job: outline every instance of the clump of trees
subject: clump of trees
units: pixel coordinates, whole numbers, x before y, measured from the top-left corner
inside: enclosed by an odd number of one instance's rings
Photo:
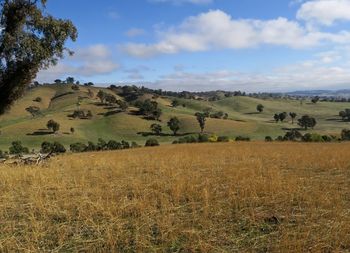
[[[285,112],[281,112],[283,113],[277,113],[274,115],[274,119],[276,122],[277,124],[279,121],[284,122],[284,121],[287,117],[287,113]]]
[[[121,142],[118,142],[114,140],[106,141],[101,138],[100,138],[96,144],[90,141],[87,145],[83,143],[80,142],[71,144],[70,147],[71,152],[79,153],[82,152],[103,151],[112,150],[119,150],[139,147],[139,145],[135,142],[130,143],[126,141],[122,140]]]
[[[66,148],[60,143],[58,142],[49,143],[51,142],[43,142],[41,146],[41,148],[40,152],[43,153],[64,153],[66,152]]]
[[[158,124],[152,124],[150,128],[152,132],[156,135],[160,135],[162,132],[162,126]]]
[[[57,133],[58,132],[60,128],[60,124],[57,122],[53,120],[49,120],[47,123],[47,125],[46,125],[48,129],[52,131],[53,133]]]
[[[14,141],[9,149],[10,154],[17,155],[27,154],[29,153],[29,149],[26,147],[24,147],[20,141]]]
[[[72,115],[69,115],[75,119],[91,119],[93,116],[92,112],[90,111],[92,110],[83,111],[85,110],[75,110]]]

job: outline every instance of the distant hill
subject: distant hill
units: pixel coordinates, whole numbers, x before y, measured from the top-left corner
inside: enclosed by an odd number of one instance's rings
[[[272,98],[260,99],[236,94],[236,96],[228,96],[222,92],[214,92],[215,97],[212,101],[199,93],[195,96],[173,97],[177,94],[169,93],[160,96],[153,91],[146,89],[136,92],[131,91],[126,96],[119,87],[112,89],[95,87],[79,86],[77,91],[72,89],[72,85],[61,84],[39,86],[28,91],[13,107],[8,113],[0,117],[0,149],[7,149],[12,141],[19,140],[25,145],[37,149],[43,141],[58,141],[67,146],[75,142],[95,142],[100,138],[107,140],[113,139],[119,141],[123,140],[134,141],[144,145],[145,140],[151,137],[156,137],[161,143],[170,143],[179,138],[173,136],[167,126],[167,121],[174,116],[178,117],[181,122],[180,135],[193,134],[200,132],[194,113],[210,108],[212,114],[221,111],[228,114],[228,120],[211,118],[207,119],[205,130],[208,134],[224,135],[233,138],[239,135],[248,136],[253,139],[262,140],[268,135],[274,138],[285,133],[285,129],[297,127],[291,124],[291,120],[287,119],[285,123],[274,123],[273,114],[280,112],[295,112],[300,116],[306,114],[314,116],[318,122],[314,132],[337,134],[344,128],[350,128],[349,123],[340,121],[338,115],[339,111],[350,107],[350,103],[341,103],[321,102],[314,104],[288,99]],[[136,101],[141,101],[148,99],[156,101],[162,111],[160,122],[146,119],[136,113],[138,109],[134,105]],[[130,106],[125,112],[116,110],[114,106],[102,105],[96,96],[99,90],[115,96],[119,100],[128,102]],[[57,134],[50,133],[46,128],[46,123],[51,119],[57,121],[61,127]],[[92,117],[88,119],[75,119],[70,116],[78,109],[91,112]],[[153,122],[162,125],[164,135],[160,136],[152,136],[150,132],[150,126]],[[40,114],[34,117],[25,110],[31,106],[40,107]],[[266,107],[263,113],[257,113],[256,108],[258,104],[262,104]],[[173,100],[178,100],[179,106],[175,107],[170,106]],[[71,128],[75,129],[74,133],[70,132]],[[308,93],[313,95],[321,93]]]
[[[343,89],[341,90],[317,90],[303,91],[299,91],[289,92],[286,94],[293,96],[311,96],[330,97],[342,97],[349,98],[350,96],[350,89]]]

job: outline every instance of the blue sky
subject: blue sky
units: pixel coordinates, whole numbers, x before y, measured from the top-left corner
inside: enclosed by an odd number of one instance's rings
[[[350,87],[350,0],[197,0],[105,0],[95,1],[73,0],[48,0],[47,12],[58,17],[71,19],[78,28],[79,36],[76,42],[66,44],[75,51],[74,57],[67,57],[56,66],[39,73],[38,80],[46,82],[72,75],[83,82],[90,81],[101,84],[131,83],[170,90],[212,90],[216,89],[254,91],[283,91],[301,89],[337,89]]]

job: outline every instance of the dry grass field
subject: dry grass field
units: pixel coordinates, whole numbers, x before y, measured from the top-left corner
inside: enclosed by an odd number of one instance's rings
[[[58,156],[42,167],[12,167],[0,166],[0,252],[7,252],[350,252],[350,143],[335,144],[264,143],[241,143],[188,145],[176,145],[126,151]]]

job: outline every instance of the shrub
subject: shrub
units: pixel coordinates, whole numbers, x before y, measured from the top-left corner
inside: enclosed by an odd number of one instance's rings
[[[87,147],[86,146],[86,151],[91,151],[89,152],[93,151],[96,151],[97,149],[97,145],[90,141],[89,140]]]
[[[209,138],[209,142],[217,142],[218,138],[218,136],[214,134],[215,135],[213,135]]]
[[[204,143],[209,142],[209,136],[205,134],[199,134],[198,137],[198,142],[200,143]]]
[[[228,136],[219,136],[217,140],[217,142],[229,142],[230,140]]]
[[[307,142],[324,142],[324,140],[321,135],[314,133],[310,134],[312,133],[307,133],[302,137],[302,141]]]
[[[266,142],[272,142],[273,140],[271,136],[266,136],[265,139]]]
[[[0,151],[0,159],[6,159],[7,157],[7,156],[1,149]]]
[[[81,143],[75,143],[70,145],[70,150],[75,153],[83,152],[87,151],[87,146],[85,144]]]
[[[198,142],[198,138],[197,138],[194,136],[185,136],[187,137],[180,138],[178,141],[178,143],[182,144],[185,143],[196,143]]]
[[[250,137],[238,136],[237,136],[235,140],[236,141],[250,141],[251,140]]]
[[[145,144],[146,147],[151,147],[158,146],[160,145],[157,139],[148,139]]]
[[[131,143],[131,148],[139,148],[140,146],[138,143],[134,142]]]
[[[323,135],[322,138],[324,142],[332,142],[333,140],[333,138],[332,137],[327,135]]]
[[[130,147],[130,146],[129,142],[122,140],[121,144],[123,149],[129,149]]]
[[[350,141],[350,130],[348,129],[343,129],[341,133],[341,139],[344,141]]]
[[[53,120],[49,120],[47,123],[47,127],[48,129],[53,131],[53,133],[56,133],[60,128],[60,124],[58,123]]]
[[[122,144],[113,140],[110,140],[107,144],[107,149],[110,150],[118,150],[123,148]]]
[[[12,146],[9,148],[10,154],[27,154],[29,153],[29,149],[27,147],[23,147],[21,142],[19,141],[14,141],[13,143],[12,141]]]

